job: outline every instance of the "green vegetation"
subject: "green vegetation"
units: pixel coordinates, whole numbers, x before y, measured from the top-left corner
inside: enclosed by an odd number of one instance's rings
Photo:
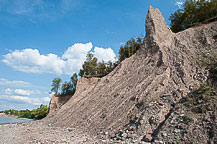
[[[136,51],[140,49],[141,48],[144,37],[145,36],[141,35],[137,37],[135,38],[137,39],[133,38],[132,38],[125,43],[125,45],[120,47],[119,54],[119,62],[120,62],[136,53]]]
[[[216,49],[212,49],[214,50],[211,50],[208,54],[202,53],[200,57],[199,58],[198,64],[202,67],[206,67],[209,71],[208,84],[209,85],[213,87],[216,87],[217,83],[216,85],[217,81],[217,51]]]
[[[125,45],[120,47],[119,54],[119,61],[114,62],[114,63],[110,61],[106,63],[104,61],[100,62],[99,63],[96,57],[94,57],[94,55],[92,53],[88,54],[86,60],[82,66],[82,68],[79,73],[79,76],[90,77],[102,77],[106,75],[112,71],[117,65],[125,59],[130,57],[131,56],[136,53],[136,51],[140,49],[141,48],[144,37],[145,36],[141,35],[135,38],[132,38],[125,43]]]
[[[94,56],[91,52],[90,54],[87,54],[86,59],[86,60],[82,66],[82,69],[80,69],[80,73],[78,74],[82,77],[83,76],[95,76],[97,73],[97,58],[95,57]]]
[[[95,54],[91,53],[87,54],[86,59],[81,68],[79,73],[77,76],[77,73],[74,73],[69,82],[65,81],[61,86],[61,81],[63,81],[59,78],[54,78],[53,82],[52,80],[52,85],[51,92],[54,92],[56,96],[70,95],[74,95],[75,92],[79,74],[80,77],[92,78],[90,77],[103,77],[111,72],[118,64],[119,63],[125,59],[133,55],[137,50],[141,48],[144,37],[145,36],[141,35],[135,38],[132,38],[126,42],[124,46],[121,46],[119,52],[119,57],[120,55],[119,61],[111,62],[112,61],[106,62],[103,61],[99,62],[98,59],[93,55]],[[59,90],[61,87],[61,92],[59,92]]]
[[[203,67],[207,68],[209,71],[209,75],[207,80],[205,83],[201,84],[200,88],[192,92],[187,101],[185,104],[186,106],[190,107],[192,112],[199,113],[205,113],[209,110],[213,110],[216,108],[217,104],[217,57],[217,52],[215,51],[210,51],[210,53],[208,54],[202,54],[199,59],[198,64]]]
[[[48,108],[47,105],[41,105],[40,108],[34,109],[31,111],[31,119],[41,119],[47,116],[48,112]]]
[[[193,121],[195,120],[189,115],[185,115],[181,118],[183,118],[183,122],[186,124],[188,124]]]
[[[52,88],[51,91],[55,93],[57,96],[58,92],[58,91],[61,85],[60,84],[62,80],[59,78],[54,78],[53,82],[52,80],[52,86],[51,84]]]
[[[205,21],[206,20],[217,18],[217,0],[212,0],[208,1],[204,0],[186,0],[185,5],[184,3],[183,9],[178,9],[180,10],[175,11],[175,13],[170,16],[171,23],[170,26],[172,31],[174,32],[178,32],[186,29],[192,26],[193,24]]]
[[[37,120],[41,119],[47,116],[48,112],[48,108],[47,105],[43,105],[43,104],[39,107],[41,108],[34,109],[31,111],[27,109],[25,110],[19,110],[21,111],[11,109],[9,110],[1,111],[4,113],[8,115],[12,115],[17,116],[20,118],[36,119]]]
[[[205,68],[209,71],[209,75],[207,81],[201,85],[198,89],[194,90],[188,97],[186,102],[183,104],[186,106],[194,113],[206,113],[206,112],[211,110],[211,111],[215,109],[217,104],[217,53],[216,49],[213,49],[207,53],[203,53],[197,58],[197,63],[201,68]],[[217,19],[217,0],[212,0],[208,1],[204,0],[186,0],[186,1],[182,9],[177,10],[175,13],[170,16],[171,24],[171,28],[173,32],[178,32],[186,29],[190,27],[196,23],[199,23],[205,21],[209,21],[212,19]],[[186,121],[188,121],[187,119],[186,117]]]
[[[66,82],[63,84],[62,85],[62,90],[61,95],[74,95],[75,92],[78,79],[77,73],[74,73],[69,82],[64,81]]]
[[[216,106],[217,102],[216,100],[217,94],[217,90],[212,87],[206,83],[205,83],[201,85],[200,88],[194,91],[193,92],[189,97],[187,102],[184,105],[192,109],[190,110],[195,113],[205,113],[209,110],[214,110]]]
[[[104,61],[100,62],[98,62],[97,58],[91,53],[89,53],[86,58],[86,60],[82,66],[82,70],[81,68],[80,71],[79,76],[84,77],[82,76],[87,77],[102,77],[108,74],[109,73],[116,67],[117,63],[113,63],[110,61],[106,63]]]
[[[69,95],[74,95],[75,92],[78,79],[78,77],[77,73],[74,73],[69,82],[65,81],[61,86],[62,79],[60,78],[54,78],[53,82],[52,80],[52,85],[51,92],[52,92],[56,93],[54,94],[58,96]],[[61,88],[61,92],[59,92],[60,86]]]

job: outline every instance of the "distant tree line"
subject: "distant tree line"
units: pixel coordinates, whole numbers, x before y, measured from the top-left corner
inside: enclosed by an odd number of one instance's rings
[[[176,11],[170,17],[171,22],[170,26],[172,31],[174,32],[178,32],[186,29],[190,27],[194,24],[197,23],[202,22],[209,19],[216,19],[217,17],[217,0],[186,0],[186,2],[184,4],[183,9],[180,9]]]
[[[12,109],[3,111],[0,112],[2,113],[6,113],[4,114],[18,116],[18,118],[23,118],[34,119],[38,120],[43,118],[47,116],[48,112],[48,108],[47,105],[45,105],[41,104],[39,108],[31,110],[25,109],[27,110],[16,110]]]

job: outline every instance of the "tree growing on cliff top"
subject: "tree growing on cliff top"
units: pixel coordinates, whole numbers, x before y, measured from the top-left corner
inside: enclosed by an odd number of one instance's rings
[[[52,82],[52,86],[51,84],[52,88],[51,91],[55,93],[57,96],[58,92],[58,91],[61,85],[62,79],[60,78],[54,78]]]
[[[183,9],[180,9],[174,12],[170,17],[171,22],[170,26],[172,31],[174,32],[178,32],[186,29],[190,27],[194,24],[197,23],[210,19],[215,18],[216,20],[217,16],[217,0],[208,0],[210,1],[204,0],[186,0],[185,5],[184,3]]]
[[[114,63],[110,61],[108,62],[103,62],[105,61],[99,62],[98,61],[98,60],[95,56],[94,58],[94,54],[90,53],[91,54],[87,54],[86,60],[82,66],[82,70],[81,68],[80,71],[79,75],[82,77],[82,76],[87,77],[102,77],[108,74],[109,73],[116,67],[117,63],[115,61]]]
[[[61,95],[74,95],[75,92],[78,79],[77,73],[74,73],[73,76],[72,76],[70,81],[68,82],[65,81],[64,85],[63,83],[62,86],[62,90]]]
[[[81,76],[85,75],[86,76],[93,76],[97,74],[97,67],[96,69],[97,65],[97,58],[95,57],[94,56],[92,53],[89,53],[88,55],[87,53],[86,60],[82,66],[82,70],[81,68],[80,71],[79,75]]]
[[[131,39],[127,41],[124,45],[121,45],[119,52],[119,62],[123,61],[124,59],[128,58],[134,54],[136,53],[136,51],[140,49],[142,45],[142,41],[144,38],[144,36],[143,35],[139,35],[141,36],[136,37],[136,39],[132,37]]]
[[[77,84],[78,78],[77,72],[76,74],[75,72],[71,78],[71,81],[74,89],[75,89]]]

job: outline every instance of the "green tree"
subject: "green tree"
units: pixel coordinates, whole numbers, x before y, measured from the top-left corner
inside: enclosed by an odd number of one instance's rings
[[[119,61],[123,61],[125,59],[124,54],[124,47],[121,45],[119,52]]]
[[[92,53],[88,53],[90,54],[87,54],[86,60],[82,66],[82,70],[81,68],[79,75],[82,76],[93,76],[97,74],[97,58],[95,57],[94,56]]]
[[[142,45],[142,41],[144,38],[144,36],[142,35],[139,36],[135,38],[137,39],[133,38],[132,38],[126,42],[124,46],[121,45],[119,52],[119,62],[120,62],[136,53],[136,51],[140,49]]]
[[[31,116],[31,111],[27,109],[25,110],[20,110],[18,113],[18,117],[21,118],[29,118],[30,120]]]
[[[62,83],[62,90],[61,95],[73,95],[75,92],[76,87],[78,79],[78,77],[77,73],[74,73],[69,82],[65,81],[63,85]]]
[[[78,79],[78,77],[77,73],[74,73],[72,77],[71,78],[71,82],[72,82],[74,87],[76,87]]]
[[[32,110],[31,114],[31,118],[34,119],[41,119],[47,116],[48,112],[48,109],[47,105],[45,105],[41,104],[40,108],[34,109]]]
[[[176,11],[172,14],[171,13],[170,19],[171,23],[170,26],[172,31],[174,32],[178,32],[186,29],[190,27],[196,23],[202,22],[211,19],[216,19],[217,17],[217,0],[208,0],[210,1],[204,0],[186,0],[184,4],[183,8]]]
[[[80,71],[79,75],[82,77],[82,76],[87,77],[102,77],[106,75],[112,71],[117,65],[117,62],[114,62],[114,63],[110,61],[106,63],[104,61],[100,62],[99,63],[97,59],[91,52],[89,55],[88,53],[86,60],[82,66],[82,70],[81,68]],[[75,75],[76,79],[73,81],[71,82],[76,83],[77,83],[77,78],[77,74]]]
[[[106,73],[106,65],[104,61],[100,62],[97,64],[97,73],[99,76],[103,76],[106,75],[107,71]]]
[[[61,85],[60,83],[62,82],[61,78],[54,78],[53,82],[52,80],[52,86],[51,84],[52,88],[51,91],[55,93],[57,96],[58,92],[58,91]]]
[[[3,111],[5,114],[19,116],[17,117],[22,118],[37,119],[41,119],[47,116],[48,112],[48,108],[47,105],[45,105],[41,104],[40,107],[41,108],[34,109],[31,111],[27,109],[26,110],[22,110],[18,111],[19,110],[14,110],[12,109]]]
[[[70,81],[69,84],[66,80],[62,85],[62,89],[61,87],[62,90],[61,95],[66,95],[67,94],[69,89],[70,89],[71,85]]]

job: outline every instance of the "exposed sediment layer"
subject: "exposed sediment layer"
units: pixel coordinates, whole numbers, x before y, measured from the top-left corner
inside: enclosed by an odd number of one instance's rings
[[[56,126],[78,128],[84,131],[88,131],[92,134],[98,134],[105,130],[110,135],[127,125],[131,121],[140,119],[143,120],[142,125],[142,129],[137,128],[137,137],[144,139],[144,134],[149,128],[153,132],[149,138],[152,139],[157,136],[162,125],[169,117],[172,113],[174,104],[178,102],[192,90],[199,87],[200,83],[206,80],[208,72],[204,69],[199,68],[195,63],[194,58],[202,52],[208,52],[212,49],[217,49],[217,43],[216,37],[217,33],[217,22],[214,22],[197,27],[187,29],[187,30],[177,33],[173,33],[167,25],[162,15],[158,9],[154,9],[150,7],[146,20],[146,35],[141,49],[137,51],[137,53],[121,62],[113,71],[106,76],[93,82],[87,79],[83,79],[78,82],[76,93],[70,100],[57,111],[47,117],[44,121]],[[154,102],[161,103],[159,107],[155,109],[148,106]],[[151,118],[155,122],[150,122]]]

